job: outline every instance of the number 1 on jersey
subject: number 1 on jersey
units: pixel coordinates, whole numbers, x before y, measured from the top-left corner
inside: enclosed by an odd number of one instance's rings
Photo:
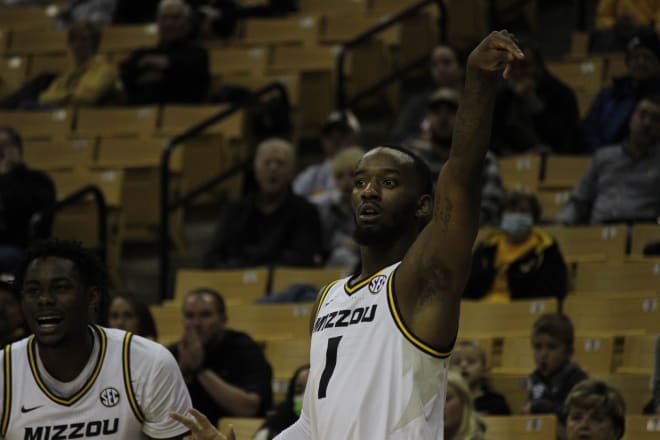
[[[328,344],[326,354],[326,358],[325,367],[323,371],[319,385],[318,394],[318,398],[321,399],[326,397],[327,388],[331,377],[334,371],[336,365],[337,359],[338,347],[341,340],[342,336],[328,338]]]

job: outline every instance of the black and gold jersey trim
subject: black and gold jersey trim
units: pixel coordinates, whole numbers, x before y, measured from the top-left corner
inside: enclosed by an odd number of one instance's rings
[[[336,280],[332,282],[328,284],[327,284],[321,292],[320,297],[318,303],[314,312],[314,321],[318,315],[318,313],[327,295],[327,294],[330,290],[339,280]]]
[[[4,350],[4,385],[3,383],[4,395],[2,417],[0,428],[0,436],[4,437],[6,435],[8,428],[11,410],[12,391],[11,358],[11,345],[7,345]]]
[[[344,285],[344,289],[346,294],[351,295],[368,284],[375,278],[383,273],[387,268],[387,266],[376,273],[369,277],[352,286],[349,285],[350,279],[346,281]]]
[[[133,336],[131,332],[127,332],[124,338],[122,352],[122,364],[124,383],[127,396],[132,410],[135,416],[140,423],[144,423],[145,418],[136,400],[132,384],[130,370],[130,344]]]
[[[398,266],[389,276],[387,285],[388,303],[390,312],[397,327],[403,334],[406,339],[419,349],[427,354],[437,358],[446,358],[452,353],[448,352],[440,352],[419,339],[408,328],[400,316],[399,309],[394,293],[393,281]]]
[[[36,344],[34,336],[31,336],[28,342],[28,361],[34,378],[38,386],[49,399],[61,405],[70,406],[74,404],[82,398],[93,385],[100,373],[106,353],[107,345],[107,338],[105,333],[101,327],[95,326],[90,327],[98,334],[101,346],[97,358],[95,367],[91,376],[81,388],[69,398],[65,399],[57,396],[50,391],[45,384],[38,370],[35,355]]]

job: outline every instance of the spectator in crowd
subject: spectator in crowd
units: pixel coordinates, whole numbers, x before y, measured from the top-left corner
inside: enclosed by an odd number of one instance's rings
[[[113,21],[113,24],[119,25],[152,23],[156,21],[156,18],[159,0],[142,0],[138,1],[132,0],[117,0]]]
[[[351,203],[351,196],[354,184],[353,172],[357,163],[364,153],[363,149],[359,147],[348,147],[337,154],[332,161],[332,172],[337,189],[312,198],[312,201],[318,206],[323,232],[323,242],[327,257],[325,262],[326,266],[355,267],[359,261],[359,249],[353,237],[355,226],[353,211]]]
[[[651,399],[645,407],[644,406],[643,413],[646,414],[660,414],[660,337],[656,338],[655,357],[655,367],[653,381],[653,394]]]
[[[649,95],[660,95],[660,41],[657,34],[651,30],[639,33],[628,42],[626,54],[626,65],[628,69],[628,74],[614,79],[612,85],[605,86],[593,100],[583,124],[584,146],[589,151],[595,151],[599,149],[622,141],[627,137],[629,127],[628,122],[640,99]]]
[[[116,328],[124,330],[152,340],[157,340],[158,336],[154,319],[150,311],[148,306],[134,295],[129,293],[120,293],[115,295],[110,303],[107,322],[110,328]]]
[[[191,15],[190,7],[182,0],[163,0],[159,3],[157,20],[159,36],[159,42],[156,47],[135,50],[121,65],[121,76],[129,104],[189,103],[202,102],[206,97],[210,81],[207,52],[205,48],[196,45],[189,38]]]
[[[7,280],[5,275],[0,281],[0,347],[4,347],[9,344],[23,338],[27,333],[27,329],[24,321],[20,303],[20,294],[13,282],[13,277],[9,277],[12,281]]]
[[[32,232],[31,219],[36,213],[45,211],[55,203],[55,189],[52,180],[45,174],[28,168],[23,162],[22,156],[23,152],[22,140],[18,132],[9,127],[0,126],[0,273],[12,273],[31,240],[33,233],[41,237],[48,235],[50,225],[46,217],[40,227]]]
[[[421,135],[406,142],[406,146],[417,152],[427,163],[431,169],[434,179],[438,176],[440,170],[449,157],[456,116],[460,99],[459,93],[449,88],[440,88],[430,96],[428,101],[427,118],[424,124],[426,127]],[[480,220],[480,225],[498,225],[500,210],[504,195],[504,191],[496,158],[492,153],[488,152],[485,160],[482,178],[481,207]]]
[[[62,27],[81,22],[89,22],[101,25],[107,25],[111,24],[115,11],[117,0],[69,0],[68,4],[63,11],[58,14],[55,21]]]
[[[562,301],[567,292],[567,268],[557,243],[551,236],[541,229],[534,227],[540,218],[541,210],[538,200],[533,194],[513,191],[506,196],[500,229],[478,244],[473,254],[472,267],[463,298],[478,299],[489,302],[508,302],[512,300],[546,297],[555,297]]]
[[[321,130],[320,140],[325,158],[322,162],[308,166],[296,177],[293,183],[293,191],[298,195],[309,198],[328,192],[334,191],[336,187],[332,170],[332,159],[338,152],[347,147],[357,145],[360,129],[359,121],[351,111],[334,111],[327,118]]]
[[[272,137],[260,143],[255,154],[254,167],[257,190],[243,199],[224,208],[216,234],[203,262],[204,268],[223,267],[227,268],[250,267],[268,264],[298,266],[310,266],[320,263],[322,253],[320,220],[315,206],[291,192],[291,183],[295,167],[294,147],[287,141]]]
[[[474,408],[478,413],[488,415],[510,415],[511,411],[505,397],[492,389],[489,384],[487,376],[488,372],[486,353],[480,345],[474,340],[464,340],[458,342],[452,351],[450,362],[450,371],[455,371],[461,374],[463,378],[469,386],[470,393],[474,403]]]
[[[559,416],[564,401],[574,385],[587,378],[586,373],[575,363],[571,361],[574,347],[574,331],[572,323],[567,316],[560,314],[544,314],[533,324],[531,341],[536,369],[529,377],[529,396],[524,411],[533,414],[553,413]]]
[[[222,417],[228,416],[245,417],[263,417],[272,404],[272,371],[260,347],[246,334],[226,327],[227,317],[224,298],[216,291],[204,288],[191,291],[185,298],[182,307],[184,331],[180,342],[169,347],[177,361],[186,381],[194,407],[204,414],[215,424]]]
[[[624,399],[618,391],[603,381],[592,379],[587,379],[575,385],[566,399],[561,417],[562,421],[566,428],[566,440],[580,440],[584,439],[595,440],[620,440],[625,432],[625,419],[626,409]]]
[[[461,375],[455,371],[450,371],[447,376],[447,384],[444,425],[444,440],[480,440],[484,439],[484,426],[482,422],[478,417],[475,411],[468,385]]]
[[[289,382],[285,399],[282,403],[275,407],[274,411],[268,416],[264,424],[255,435],[253,440],[272,440],[278,434],[294,423],[299,417],[302,409],[303,399],[309,372],[309,364],[298,368]]]
[[[621,51],[625,49],[626,44],[639,29],[650,28],[660,23],[660,3],[656,0],[600,0],[597,6],[595,20],[595,30],[591,33],[590,50],[596,52]]]
[[[116,68],[103,57],[98,55],[98,51],[101,38],[101,31],[99,27],[89,22],[79,22],[71,26],[68,31],[68,44],[73,56],[74,66],[56,77],[50,84],[48,88],[39,95],[39,104],[43,107],[50,107],[74,105],[97,105],[113,97],[117,93],[118,73]]]
[[[435,88],[449,88],[461,93],[463,87],[464,67],[464,61],[456,48],[443,44],[435,47],[430,55],[431,75]],[[407,100],[399,114],[392,130],[391,137],[394,142],[401,142],[419,136],[422,130],[422,123],[426,117],[430,98],[434,91],[432,90],[414,95]]]
[[[621,143],[604,148],[596,152],[580,180],[574,189],[567,203],[557,215],[555,220],[567,224],[600,224],[619,221],[655,221],[660,215],[660,153],[660,95],[645,97],[637,105],[629,121],[630,133],[627,139]]]
[[[238,21],[240,5],[234,0],[186,0],[193,10],[193,33],[199,35],[206,37],[211,37],[215,36],[225,38],[229,37],[233,35]]]
[[[549,72],[539,49],[529,44],[521,46],[526,58],[513,63],[510,76],[504,87],[500,89],[496,98],[493,127],[492,148],[499,155],[505,155],[535,152],[575,153],[578,134],[580,119],[576,96],[572,90]]]

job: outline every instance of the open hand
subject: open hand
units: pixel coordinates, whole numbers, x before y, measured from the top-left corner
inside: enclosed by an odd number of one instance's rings
[[[499,71],[503,69],[503,78],[508,79],[510,74],[513,61],[524,59],[524,54],[516,43],[514,35],[505,30],[492,32],[485,38],[481,42],[469,55],[467,64],[469,68],[475,68],[482,71],[493,72]]]
[[[227,432],[224,434],[217,430],[203,414],[191,407],[188,412],[194,417],[187,417],[176,412],[170,413],[170,417],[184,425],[192,432],[190,438],[193,440],[237,440],[232,426],[230,425]]]

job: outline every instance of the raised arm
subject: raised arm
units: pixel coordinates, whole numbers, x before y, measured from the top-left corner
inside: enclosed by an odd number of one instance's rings
[[[495,91],[498,73],[504,68],[504,78],[508,77],[511,61],[525,57],[515,43],[512,35],[506,31],[492,32],[473,50],[468,59],[464,94],[457,113],[450,157],[442,169],[438,179],[432,219],[419,236],[406,255],[396,274],[394,288],[402,319],[413,334],[434,349],[442,353],[448,350],[454,341],[458,329],[460,296],[469,272],[472,248],[479,224],[481,183],[485,157],[490,141]]]

